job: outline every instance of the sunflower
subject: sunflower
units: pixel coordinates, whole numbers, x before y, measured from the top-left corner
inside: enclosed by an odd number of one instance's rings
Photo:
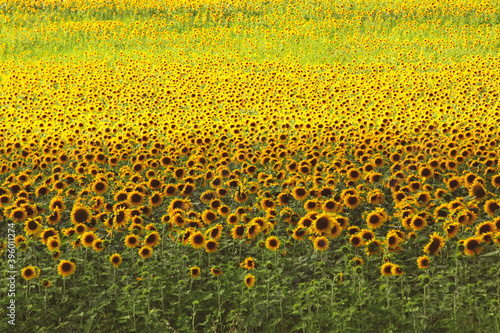
[[[211,253],[213,253],[217,251],[218,249],[218,245],[219,245],[217,241],[213,239],[210,239],[205,242],[205,248],[206,252]]]
[[[321,237],[316,237],[313,242],[313,245],[316,250],[320,251],[324,251],[328,249],[329,245],[329,240],[324,236],[319,236]]]
[[[362,229],[359,233],[358,235],[361,237],[364,242],[368,242],[374,239],[375,239],[375,235],[373,231],[365,229]]]
[[[317,216],[317,217],[312,223],[311,227],[311,231],[318,235],[324,233],[322,234],[326,234],[329,233],[333,226],[333,221],[334,223],[333,217],[329,214],[325,214],[325,213]]]
[[[261,229],[260,225],[258,223],[250,222],[247,226],[246,235],[248,239],[254,239],[258,234]]]
[[[249,199],[248,195],[244,192],[242,192],[238,190],[238,191],[235,192],[234,199],[236,201],[239,203],[244,203]]]
[[[245,233],[246,229],[244,225],[234,225],[234,226],[231,231],[231,232],[233,239],[242,239]]]
[[[215,221],[218,218],[217,213],[211,210],[205,210],[202,214],[202,220],[208,225]]]
[[[443,227],[447,234],[446,238],[449,239],[453,238],[457,234],[459,230],[460,224],[456,223],[450,223],[452,224],[443,225]]]
[[[227,216],[227,223],[230,225],[234,225],[238,223],[239,221],[239,216],[236,214],[231,214]]]
[[[421,230],[422,230],[426,227],[427,223],[427,220],[423,218],[418,215],[416,215],[411,219],[410,226],[414,231]]]
[[[161,239],[160,234],[156,231],[154,231],[150,233],[144,238],[144,245],[148,246],[152,248],[157,246],[159,243]]]
[[[124,228],[126,228],[126,226],[131,216],[130,215],[130,210],[126,209],[117,209],[114,213],[113,223],[113,227],[117,230]]]
[[[195,279],[200,276],[201,272],[199,267],[197,266],[193,266],[195,267],[191,267],[190,270],[191,277]]]
[[[40,223],[38,223],[36,219],[30,219],[25,222],[25,225],[24,230],[27,235],[32,235],[37,236],[40,234],[42,226]]]
[[[279,249],[280,245],[280,240],[275,236],[271,236],[266,239],[266,248],[268,248],[270,250],[275,251]]]
[[[190,237],[189,242],[193,248],[198,249],[199,249],[205,246],[205,237],[202,232],[198,232],[191,233]]]
[[[17,208],[13,209],[9,215],[9,219],[10,218],[16,222],[22,222],[26,219],[27,215],[25,211],[25,210],[20,207],[15,207]]]
[[[72,275],[76,270],[76,266],[73,262],[65,260],[61,260],[57,268],[58,273],[63,277],[66,277]]]
[[[381,241],[376,239],[374,239],[368,242],[365,242],[366,246],[365,251],[368,256],[371,256],[375,254],[381,253],[382,251],[383,250]]]
[[[356,208],[361,202],[361,201],[358,195],[354,194],[352,195],[347,195],[345,196],[343,201],[345,205],[352,209]]]
[[[364,263],[363,259],[362,259],[358,257],[354,257],[350,262],[353,267],[360,266],[364,265]]]
[[[43,279],[42,282],[42,286],[46,288],[50,287],[51,285],[51,281],[49,280]]]
[[[104,244],[102,240],[98,238],[93,242],[92,247],[96,252],[100,252],[104,250]]]
[[[148,246],[142,246],[140,250],[139,251],[139,255],[144,259],[151,257],[151,256],[153,252],[152,248]]]
[[[207,236],[215,240],[219,240],[222,235],[222,229],[223,229],[222,225],[218,224],[217,225],[211,228],[206,232]]]
[[[426,269],[429,267],[430,261],[429,257],[426,255],[424,255],[417,258],[417,264],[419,269]]]
[[[248,270],[256,268],[255,267],[255,260],[251,257],[247,257],[243,263],[240,263],[240,267],[244,268]]]
[[[485,199],[487,197],[488,193],[485,189],[482,184],[476,181],[475,181],[473,185],[470,187],[469,192],[469,196],[474,197],[478,200],[481,201]]]
[[[131,234],[126,237],[124,242],[126,246],[126,247],[130,248],[134,248],[138,246],[140,242],[138,236]]]
[[[292,190],[292,195],[296,200],[303,201],[309,194],[309,192],[303,187],[297,187]]]
[[[50,229],[46,229],[40,233],[41,240],[44,245],[46,245],[49,238],[54,236],[55,237],[60,237],[57,235],[59,235],[57,231],[53,228],[48,228]]]
[[[361,177],[361,172],[355,168],[353,168],[347,171],[347,175],[348,179],[354,182],[357,182]]]
[[[39,268],[32,266],[27,266],[29,267],[25,267],[22,271],[22,276],[26,281],[34,278],[38,278],[40,273],[40,272]]]
[[[110,257],[110,261],[113,265],[114,267],[118,267],[120,266],[122,262],[122,258],[120,254],[116,253]]]
[[[363,245],[364,245],[364,243],[363,238],[357,235],[351,235],[350,239],[349,240],[350,244],[357,248]]]
[[[391,276],[392,274],[393,264],[389,262],[383,264],[380,270],[382,275],[387,276]]]
[[[72,210],[71,215],[71,221],[73,224],[88,223],[91,219],[92,216],[89,208],[83,205],[79,204],[75,204]]]
[[[367,226],[371,229],[376,229],[382,226],[384,222],[383,218],[382,217],[377,210],[368,215],[366,220],[367,224]]]
[[[486,201],[484,207],[485,212],[490,216],[493,217],[496,213],[497,211],[500,207],[500,202],[493,199],[489,199],[491,200]]]
[[[472,256],[480,254],[483,249],[482,245],[481,247],[482,239],[479,237],[468,237],[464,242],[464,253],[467,255]]]
[[[328,233],[327,234],[328,237],[337,238],[341,233],[343,228],[341,226],[335,219],[332,223],[332,227]]]
[[[103,181],[99,180],[100,181],[97,181],[92,184],[92,191],[99,195],[104,193],[107,191],[108,187],[107,183]]]
[[[97,238],[93,231],[88,231],[84,233],[83,234],[81,237],[82,244],[87,248],[92,247],[93,242],[97,239]]]
[[[59,238],[53,236],[49,238],[46,245],[49,251],[58,251],[61,244],[61,242]]]
[[[62,212],[63,211],[66,209],[66,206],[62,197],[58,196],[55,196],[51,201],[49,205],[50,210],[53,211],[57,208]]]
[[[128,193],[127,199],[131,206],[136,207],[137,207],[141,206],[144,202],[144,196],[141,192],[135,191],[131,191],[133,192]]]
[[[163,192],[163,195],[166,197],[171,197],[176,195],[178,190],[176,186],[171,184],[171,185],[166,186],[166,187]]]
[[[303,228],[299,226],[293,230],[292,238],[296,240],[303,240],[305,236],[307,233],[307,229]]]
[[[476,236],[479,236],[486,233],[495,233],[496,231],[496,227],[494,223],[492,222],[487,221],[482,223],[476,227]]]
[[[400,276],[404,274],[404,270],[399,265],[393,264],[392,271],[391,269],[392,275],[396,276]]]
[[[394,232],[389,232],[386,237],[386,243],[389,249],[396,249],[403,240]]]
[[[158,207],[162,205],[163,203],[163,196],[158,192],[153,192],[149,199],[149,203],[151,206],[152,207]]]
[[[213,267],[212,269],[211,267],[211,274],[214,276],[218,276],[222,275],[222,273],[221,269],[217,267]]]
[[[498,174],[494,176],[491,179],[491,184],[496,188],[500,188],[500,174]]]
[[[252,288],[254,286],[255,280],[255,276],[251,274],[247,274],[245,277],[245,283],[248,288]]]
[[[75,226],[74,229],[77,234],[81,236],[82,235],[87,231],[87,227],[83,224],[79,224]]]
[[[424,252],[428,254],[438,255],[438,251],[442,248],[444,247],[445,239],[442,237],[436,232],[428,236],[432,239],[431,240],[424,248]]]

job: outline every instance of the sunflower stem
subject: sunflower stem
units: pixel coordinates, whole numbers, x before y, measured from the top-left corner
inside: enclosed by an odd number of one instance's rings
[[[218,303],[218,320],[221,325],[221,333],[223,330],[222,318],[221,310],[222,306],[221,305],[221,301],[220,284],[220,280],[218,275],[217,278],[217,285]]]

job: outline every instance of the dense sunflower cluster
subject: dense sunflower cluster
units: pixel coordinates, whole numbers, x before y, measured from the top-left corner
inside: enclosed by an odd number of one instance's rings
[[[28,57],[0,63],[0,211],[2,220],[20,226],[16,244],[19,249],[42,246],[63,278],[79,270],[60,250],[101,252],[116,269],[123,263],[119,252],[130,249],[144,259],[155,255],[156,248],[166,241],[214,254],[225,244],[259,244],[263,251],[276,251],[292,244],[310,252],[344,248],[354,256],[351,261],[356,268],[373,255],[389,258],[380,269],[382,275],[403,275],[401,255],[423,239],[415,266],[425,270],[444,251],[474,256],[498,248],[500,232],[499,105],[499,58],[490,54],[461,59],[451,63],[427,61],[395,63],[373,60],[304,65],[292,57],[282,61],[254,61],[236,52],[231,54],[203,54],[203,49],[192,50],[200,56],[179,55],[183,62],[171,62],[171,55],[156,53],[122,53],[117,60],[89,51],[77,59],[74,55],[53,56],[36,61]],[[171,8],[161,15],[142,23],[51,21],[48,26],[29,28],[28,41],[50,30],[47,39],[56,38],[61,29],[71,36],[81,30],[87,39],[118,42],[125,39],[141,43],[142,38],[158,39],[153,43],[175,44],[178,49],[192,47],[193,34],[206,41],[205,47],[212,49],[224,38],[230,45],[232,33],[243,36],[237,43],[262,43],[254,29],[270,41],[285,40],[290,43],[321,27],[293,19],[306,4],[300,2],[284,19],[304,27],[298,30],[265,28],[265,24],[279,25],[279,19],[270,14],[255,20],[242,31],[240,26],[217,25],[221,22],[246,22],[234,9],[250,5],[237,2],[222,10],[217,1],[198,4],[198,14],[209,13],[214,26],[182,32],[159,29],[174,12],[169,2],[148,1],[144,8]],[[24,29],[6,10],[31,12],[30,21],[47,6],[56,17],[70,9],[106,11],[98,2],[70,1],[14,1],[3,3],[1,19],[11,25],[5,29]],[[393,41],[390,48],[436,45],[441,51],[461,42],[465,34],[454,30],[450,36],[429,40]],[[405,1],[404,5],[420,4],[410,11],[402,5],[395,12],[379,9],[371,1],[360,9],[373,11],[374,20],[404,12],[410,17],[434,11],[422,2]],[[352,5],[325,2],[327,19],[319,24],[355,27],[357,19],[336,21],[334,13],[352,14]],[[462,28],[482,31],[466,42],[487,49],[492,26]],[[358,40],[369,53],[387,47],[368,33]],[[209,18],[188,15],[189,10],[170,23],[196,24]],[[471,1],[466,10],[494,14],[497,7]],[[29,265],[22,273],[27,280],[38,276],[40,270]],[[417,27],[410,25],[393,28],[410,30],[417,35],[430,26]],[[257,264],[250,256],[240,266],[251,270]],[[114,12],[131,5],[128,1],[116,1]],[[463,7],[446,6],[452,15],[459,15]],[[252,288],[256,278],[249,273],[244,283]],[[17,41],[9,52],[23,51],[23,44]],[[194,278],[202,274],[198,266],[190,268]],[[402,53],[395,58],[417,57]],[[215,267],[211,274],[220,275],[222,271]],[[445,30],[452,28],[432,22]],[[255,10],[265,10],[255,3]]]

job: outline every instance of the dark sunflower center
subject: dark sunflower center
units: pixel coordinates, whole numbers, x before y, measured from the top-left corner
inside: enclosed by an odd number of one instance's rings
[[[91,235],[87,235],[85,238],[85,242],[88,243],[92,243],[94,241],[94,237]]]
[[[123,222],[125,218],[125,213],[122,211],[121,211],[117,214],[116,218],[116,222],[119,223]]]
[[[72,268],[72,265],[69,263],[65,263],[61,266],[61,270],[64,272],[70,272]]]
[[[34,275],[34,273],[32,269],[27,269],[25,272],[25,276],[29,277],[33,275]]]
[[[376,224],[380,222],[380,217],[377,215],[372,215],[369,220],[371,224]]]
[[[203,236],[201,235],[195,235],[193,238],[193,242],[196,244],[200,244],[203,243]]]
[[[423,225],[423,220],[419,218],[418,218],[414,220],[414,225],[417,227],[419,227]]]
[[[131,201],[135,203],[137,203],[141,201],[142,200],[142,196],[141,195],[136,193],[137,194],[133,194],[131,197]]]
[[[468,250],[473,250],[479,246],[479,242],[476,240],[472,240],[468,242],[466,247],[467,247]]]
[[[216,248],[216,243],[212,241],[209,241],[207,244],[207,248],[210,250],[212,250]]]
[[[277,241],[273,239],[269,241],[269,243],[271,247],[277,247]]]
[[[32,231],[37,229],[38,225],[35,221],[30,221],[28,224],[28,229],[32,230]]]
[[[306,192],[305,191],[304,189],[300,188],[296,190],[296,194],[299,196],[304,196]]]
[[[76,222],[78,223],[82,223],[86,221],[88,221],[87,220],[89,216],[88,212],[84,209],[77,209],[75,212],[74,217]]]
[[[439,248],[440,244],[441,244],[439,239],[433,239],[431,245],[429,246],[429,250],[431,253],[435,253]]]
[[[492,231],[491,228],[492,227],[488,225],[484,225],[479,228],[479,232],[480,234],[487,233],[491,231]]]
[[[360,239],[358,237],[354,237],[351,241],[352,244],[355,245],[359,245],[360,243]]]
[[[150,243],[150,244],[155,242],[156,241],[156,237],[153,233],[152,235],[149,235],[146,240],[146,243]]]
[[[322,248],[326,246],[326,244],[325,240],[321,239],[322,240],[319,240],[317,244],[318,244],[318,247]]]
[[[207,216],[208,221],[209,220],[213,220],[215,218],[215,214],[211,213],[208,213]]]
[[[15,211],[13,215],[14,217],[14,218],[18,219],[23,217],[23,212],[21,211],[16,211],[16,213]]]
[[[324,230],[328,228],[329,224],[329,220],[325,217],[320,217],[316,222],[316,228],[319,230]]]
[[[95,187],[95,188],[97,191],[101,191],[105,189],[105,184],[101,182],[98,182]]]
[[[485,197],[486,193],[482,186],[475,186],[473,189],[473,195],[479,198]]]
[[[355,205],[358,201],[358,199],[354,196],[349,196],[347,202],[348,200],[348,204],[353,205]]]
[[[243,226],[241,226],[236,229],[236,233],[238,236],[242,236],[243,235],[245,230]]]

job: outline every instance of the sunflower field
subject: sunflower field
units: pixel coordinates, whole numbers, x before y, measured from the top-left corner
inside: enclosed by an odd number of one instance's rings
[[[500,332],[500,0],[0,0],[0,269],[0,332]]]

